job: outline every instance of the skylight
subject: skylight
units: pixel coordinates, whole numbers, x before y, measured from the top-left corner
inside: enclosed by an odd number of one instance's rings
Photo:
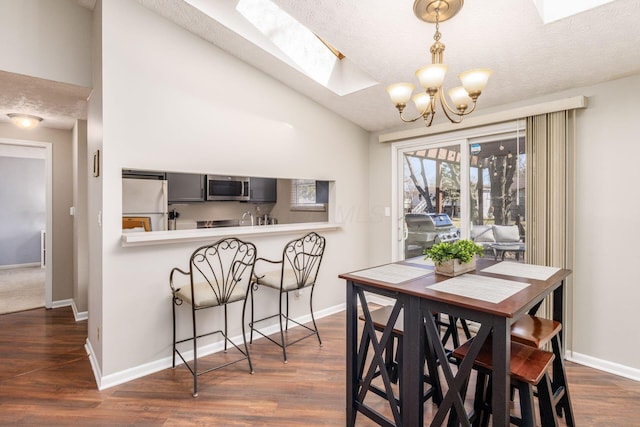
[[[189,4],[281,62],[287,64],[295,73],[299,73],[323,86],[339,96],[347,95],[379,84],[325,39],[326,34],[315,34],[270,0],[183,0]],[[286,76],[292,74],[279,72],[272,77],[286,80]],[[258,63],[259,59],[238,56],[250,63]],[[229,53],[236,54],[232,49]],[[269,73],[269,67],[264,71]],[[237,43],[233,49],[237,49]]]
[[[605,4],[614,1],[614,0],[540,0],[533,0],[543,21],[545,24],[556,21]]]
[[[306,74],[318,82],[326,86],[329,82],[338,57],[314,33],[269,0],[240,0],[237,5],[236,10],[242,15],[284,53]]]

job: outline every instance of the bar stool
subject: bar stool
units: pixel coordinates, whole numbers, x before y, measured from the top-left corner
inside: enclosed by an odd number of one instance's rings
[[[511,340],[535,348],[542,349],[547,343],[551,342],[554,356],[555,356],[552,382],[553,402],[558,416],[564,416],[566,422],[569,427],[574,427],[575,425],[571,401],[570,399],[563,358],[561,353],[560,334],[562,327],[561,323],[556,321],[531,315],[525,315],[519,319],[512,325],[511,334]]]
[[[385,349],[385,366],[392,382],[396,384],[401,375],[400,373],[402,368],[399,361],[402,360],[403,337],[404,333],[402,309],[393,328],[391,337],[386,344]],[[439,405],[442,400],[442,393],[437,368],[438,363],[435,357],[435,353],[429,344],[425,350],[425,360],[427,367],[426,371],[423,377],[425,383],[431,385],[423,394],[423,403],[432,398],[435,404]],[[383,332],[390,318],[393,306],[385,306],[370,312],[374,328],[379,332]],[[376,386],[372,385],[368,388],[376,394],[386,399],[386,393]],[[359,320],[365,320],[362,314]],[[381,372],[377,372],[375,376],[379,376]],[[361,364],[361,371],[365,365]],[[362,370],[358,376],[362,377]]]
[[[521,417],[511,416],[511,423],[522,426],[535,427],[535,413],[533,403],[533,385],[537,390],[538,402],[542,427],[557,427],[557,419],[555,415],[550,381],[548,371],[555,357],[553,353],[511,341],[510,375],[513,386],[519,390]],[[474,369],[478,372],[474,401],[474,410],[470,420],[474,426],[488,426],[489,416],[491,412],[491,374],[493,370],[492,359],[492,343],[490,338],[485,341],[474,363]],[[461,361],[466,356],[471,346],[472,340],[470,340],[453,351],[453,356]],[[466,394],[466,386],[462,392]]]

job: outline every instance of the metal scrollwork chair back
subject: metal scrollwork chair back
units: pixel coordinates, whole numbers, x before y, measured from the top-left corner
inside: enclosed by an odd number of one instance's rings
[[[245,316],[247,296],[250,289],[254,266],[256,259],[256,249],[253,244],[236,238],[227,238],[210,245],[202,246],[191,254],[188,272],[176,267],[172,269],[170,275],[170,286],[172,294],[173,329],[173,367],[175,368],[176,353],[194,377],[194,397],[197,397],[197,376],[246,359],[253,374],[253,368],[245,336]],[[199,372],[198,370],[197,343],[198,339],[213,334],[221,334],[224,339],[224,349],[226,353],[228,342],[241,353],[242,358]],[[224,306],[224,329],[201,333],[201,325],[198,325],[196,313],[201,310],[220,306]],[[239,301],[243,302],[241,325],[244,344],[242,348],[235,344],[228,336],[228,314],[227,305]],[[191,308],[192,334],[189,338],[177,340],[176,333],[176,307],[186,303]],[[193,341],[193,361],[189,364],[177,345]],[[182,286],[178,286],[178,277],[182,277],[184,282]]]
[[[301,238],[290,241],[284,246],[282,260],[271,260],[259,257],[255,263],[261,263],[262,269],[267,271],[255,271],[254,276],[254,285],[251,290],[252,309],[250,326],[252,343],[254,331],[283,348],[283,362],[287,362],[286,347],[308,337],[316,335],[321,346],[322,343],[313,312],[313,295],[319,270],[325,249],[326,239],[313,231]],[[263,286],[279,291],[279,313],[254,321],[254,292],[258,290],[259,286]],[[311,289],[309,297],[309,305],[313,326],[309,327],[294,320],[289,317],[289,293],[309,287]],[[276,341],[255,328],[256,323],[278,317],[280,328],[280,341]],[[288,328],[289,321],[306,329],[309,333],[297,339],[287,342],[284,335]],[[266,269],[265,265],[279,266],[276,270]],[[286,305],[283,311],[283,295]]]

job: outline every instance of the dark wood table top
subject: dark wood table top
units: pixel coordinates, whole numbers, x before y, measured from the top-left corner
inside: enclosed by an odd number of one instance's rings
[[[560,269],[546,280],[542,280],[488,273],[481,271],[497,262],[486,258],[479,258],[477,262],[477,267],[475,272],[466,273],[525,283],[530,285],[499,303],[495,303],[448,293],[431,289],[428,286],[450,279],[450,277],[436,274],[431,266],[408,263],[406,260],[391,264],[401,264],[425,269],[425,276],[399,283],[391,283],[358,276],[356,271],[339,275],[343,279],[376,288],[449,304],[467,308],[503,317],[513,318],[531,306],[532,302],[539,301],[560,285],[565,278],[571,274],[571,270],[565,269]]]

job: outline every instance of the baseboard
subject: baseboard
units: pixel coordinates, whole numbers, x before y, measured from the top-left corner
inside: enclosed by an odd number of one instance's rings
[[[87,352],[97,386],[98,390],[102,390],[101,381],[102,375],[100,367],[97,361],[89,339],[87,337],[85,344],[85,351]]]
[[[80,312],[79,312],[75,303],[75,300],[72,300],[72,304],[71,304],[74,315],[75,321],[77,321],[75,322],[88,320],[88,311]]]
[[[50,308],[54,309],[63,307],[72,306],[73,304],[73,300],[71,299],[66,299],[64,300],[53,301],[52,303],[52,307]]]
[[[77,309],[74,299],[67,299],[63,300],[60,300],[52,302],[52,309],[71,306],[74,314],[74,318],[76,322],[83,321],[88,319],[88,311],[80,312]]]
[[[103,390],[121,384],[146,376],[165,369],[171,368],[172,364],[172,357],[170,356],[128,369],[111,374],[103,376],[97,363],[88,339],[85,347],[87,350],[97,385],[99,390]],[[314,313],[316,320],[344,311],[346,307],[344,303]],[[212,344],[198,348],[199,355],[204,356],[218,352],[223,350],[224,342],[217,342]],[[279,332],[279,326],[276,324],[260,330],[267,335]],[[303,324],[310,322],[311,318],[310,314],[293,319],[296,321]],[[192,351],[181,352],[188,362],[193,359],[193,355]],[[230,338],[235,342],[242,342],[242,334]],[[254,341],[263,338],[260,334],[254,334]],[[294,322],[290,328],[297,327]],[[247,333],[247,340],[250,335]],[[179,357],[176,362],[178,364]]]
[[[596,369],[636,381],[640,381],[640,369],[635,368],[600,359],[590,356],[568,350],[565,352],[565,359],[569,361]]]

